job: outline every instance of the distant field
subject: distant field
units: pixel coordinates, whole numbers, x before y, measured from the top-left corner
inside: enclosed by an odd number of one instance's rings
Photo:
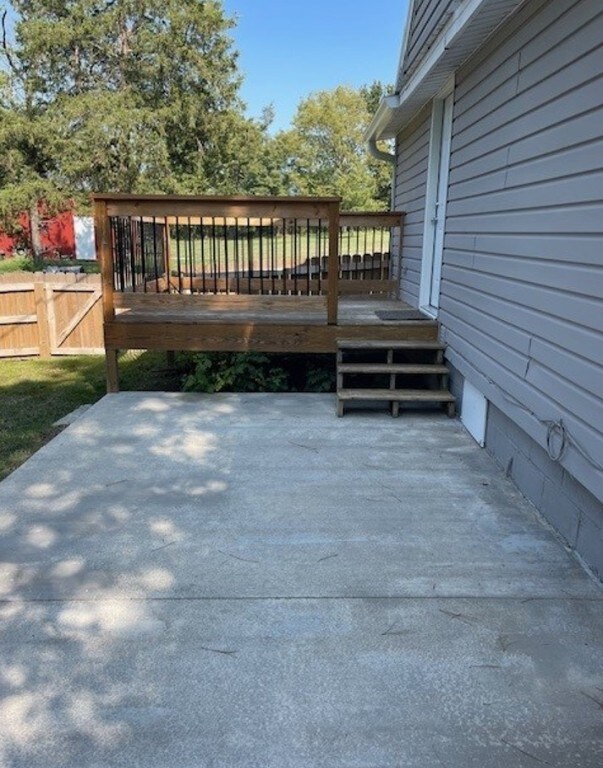
[[[277,271],[306,265],[309,259],[328,256],[328,243],[326,234],[320,237],[315,231],[308,235],[278,234],[268,237],[250,239],[241,236],[238,240],[223,237],[183,238],[170,237],[170,270],[188,272],[193,264],[193,271],[200,271],[204,262],[207,271],[225,272],[228,266],[228,271],[266,270]],[[386,231],[373,238],[369,232],[366,236],[343,233],[339,244],[340,256],[389,252],[390,233]]]

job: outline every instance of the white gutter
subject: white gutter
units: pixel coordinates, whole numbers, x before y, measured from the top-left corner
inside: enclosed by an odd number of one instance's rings
[[[369,153],[378,160],[394,164],[395,162],[395,155],[391,153],[381,150],[377,147],[376,142],[378,140],[377,131],[370,133],[370,129],[375,123],[378,127],[378,130],[390,120],[391,111],[395,109],[398,105],[398,99],[397,95],[383,96],[377,110],[365,135],[366,140],[368,144]]]
[[[464,0],[456,8],[436,40],[414,72],[397,93],[383,98],[365,134],[365,138],[370,148],[377,140],[394,138],[404,125],[428,102],[437,94],[456,70],[485,40],[504,19],[521,4],[524,0]]]

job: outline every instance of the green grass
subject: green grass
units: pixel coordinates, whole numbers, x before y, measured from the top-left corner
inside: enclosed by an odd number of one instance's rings
[[[82,404],[94,403],[105,394],[104,356],[75,356],[45,360],[3,360],[0,365],[0,479],[5,477],[45,443],[61,431],[52,424]],[[129,352],[120,357],[120,385],[123,390],[177,391],[181,388],[182,372],[178,367],[169,369],[164,354],[154,352],[136,353]],[[64,456],[65,463],[69,463],[69,456]]]
[[[234,239],[229,238],[227,248],[219,230],[215,242],[208,237],[204,237],[203,250],[198,237],[180,238],[180,267],[185,272],[192,256],[196,270],[201,270],[202,254],[205,260],[206,268],[209,272],[215,258],[218,271],[224,271],[227,257],[230,271],[234,271],[238,260],[239,270],[246,270],[251,263],[253,270],[259,270],[261,264],[264,270],[281,270],[284,266],[291,267],[296,247],[296,262],[304,265],[308,257],[315,258],[320,254],[325,257],[328,252],[328,240],[325,232],[319,241],[316,231],[312,231],[309,238],[303,233],[294,238],[292,234],[277,233],[272,237],[265,235],[262,242],[262,255],[260,259],[260,239],[255,237],[249,242],[244,236],[240,236],[238,243],[238,254]],[[355,233],[343,233],[340,242],[340,250],[343,255],[370,252],[372,248],[371,236],[362,234],[357,238]],[[170,239],[170,266],[173,271],[178,269],[178,240],[172,232]],[[389,251],[390,232],[384,232],[382,237],[377,234],[374,246],[376,251]]]
[[[21,257],[17,256],[0,260],[0,274],[5,274],[20,271],[33,271],[33,261],[28,257]]]
[[[45,260],[40,263],[35,263],[30,257],[24,256],[15,256],[0,260],[0,274],[5,274],[20,271],[24,271],[31,272],[40,271],[47,266],[61,266],[69,267],[80,266],[86,274],[94,274],[100,272],[100,264],[96,261],[88,261],[72,259]]]

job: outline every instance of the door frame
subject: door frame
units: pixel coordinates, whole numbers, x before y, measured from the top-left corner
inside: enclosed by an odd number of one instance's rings
[[[447,190],[448,188],[453,110],[454,102],[452,102],[449,118],[445,124],[445,103],[447,98],[453,96],[455,83],[453,75],[432,101],[432,109],[424,217],[424,225],[419,300],[420,309],[433,318],[437,318],[439,307],[439,289],[443,256],[443,229],[441,241],[438,246],[436,233],[435,218],[441,219],[445,228],[447,195],[443,200],[438,200],[438,190],[443,173]],[[434,282],[439,288],[434,304],[432,297]]]

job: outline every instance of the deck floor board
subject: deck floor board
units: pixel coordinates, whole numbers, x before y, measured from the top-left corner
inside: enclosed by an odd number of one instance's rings
[[[326,316],[324,308],[315,306],[293,311],[279,307],[261,307],[256,310],[245,307],[224,309],[218,306],[210,308],[204,306],[193,310],[188,306],[178,310],[154,308],[148,311],[141,309],[118,310],[116,321],[138,323],[144,322],[161,323],[221,324],[253,323],[271,325],[324,325]],[[410,305],[396,299],[343,297],[339,301],[338,325],[401,326],[411,323],[422,323],[425,321],[391,320],[381,320],[375,312],[411,309]]]

